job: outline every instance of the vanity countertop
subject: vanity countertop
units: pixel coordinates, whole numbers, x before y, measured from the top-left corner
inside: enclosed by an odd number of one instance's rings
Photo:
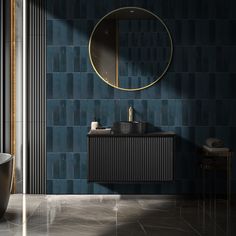
[[[176,133],[169,131],[167,132],[155,132],[140,134],[116,134],[108,133],[110,134],[106,133],[102,134],[103,133],[93,133],[89,132],[88,135],[88,137],[166,137],[175,136],[176,134]]]

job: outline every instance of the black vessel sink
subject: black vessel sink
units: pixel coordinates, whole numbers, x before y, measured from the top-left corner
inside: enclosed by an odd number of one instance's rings
[[[116,134],[127,134],[125,135],[132,134],[144,134],[146,131],[146,123],[144,122],[138,122],[134,121],[134,122],[125,121],[121,121],[119,122],[115,122],[112,129],[115,135]]]

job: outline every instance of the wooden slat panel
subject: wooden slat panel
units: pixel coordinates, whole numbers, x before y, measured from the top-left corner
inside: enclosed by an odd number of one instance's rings
[[[28,82],[28,92],[29,96],[27,117],[28,121],[28,160],[28,183],[27,192],[33,194],[42,194],[46,193],[46,124],[45,120],[46,110],[46,97],[45,93],[46,89],[45,52],[46,48],[45,31],[46,27],[45,26],[45,0],[30,0],[27,7],[28,11],[27,22],[28,20],[28,29],[27,38],[29,47],[28,61],[28,74],[27,78]]]

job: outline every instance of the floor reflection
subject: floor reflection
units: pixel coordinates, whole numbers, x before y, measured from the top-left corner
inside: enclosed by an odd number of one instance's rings
[[[232,236],[236,234],[236,229],[235,225],[236,219],[235,205],[227,208],[227,201],[224,199],[206,199],[205,201],[192,199],[184,200],[168,199],[152,196],[130,196],[124,198],[117,196],[71,196],[65,195],[65,196],[19,195],[12,195],[10,199],[9,206],[3,219],[0,220],[0,235],[7,236],[18,236],[44,235],[71,236],[75,235],[84,236],[121,236],[126,235],[130,236],[149,235],[166,235],[171,236],[179,235],[184,236],[199,235],[214,236],[223,235]]]

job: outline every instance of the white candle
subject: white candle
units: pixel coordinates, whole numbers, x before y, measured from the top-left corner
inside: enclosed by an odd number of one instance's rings
[[[98,126],[98,122],[97,121],[93,121],[92,123],[91,121],[91,130],[96,130]]]

